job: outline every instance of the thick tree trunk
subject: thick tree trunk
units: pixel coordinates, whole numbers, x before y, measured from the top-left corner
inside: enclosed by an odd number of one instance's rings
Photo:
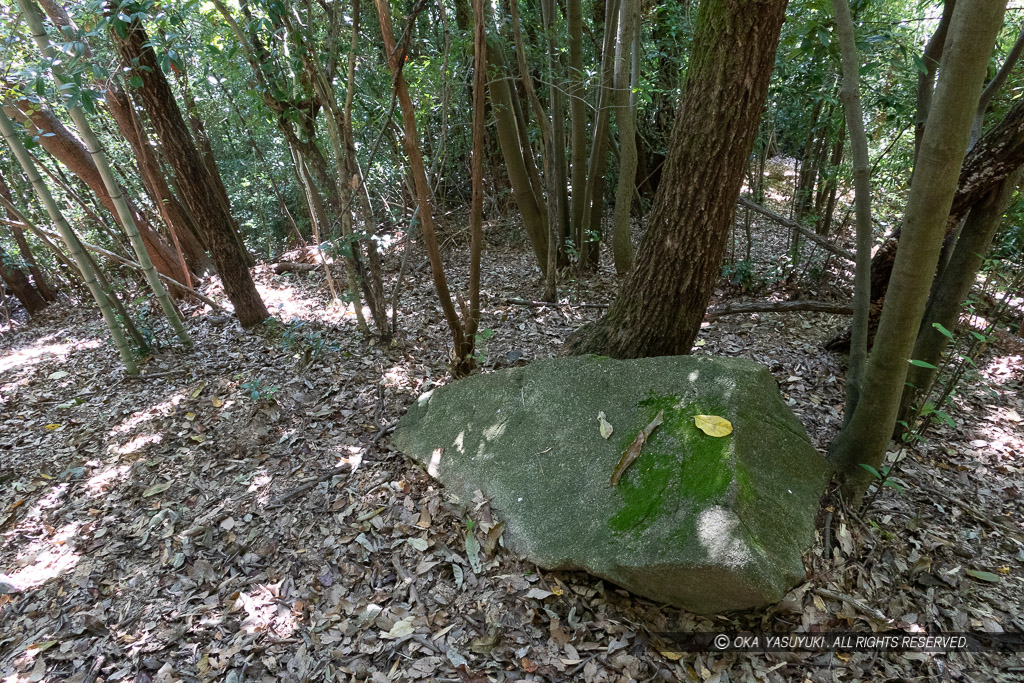
[[[921,144],[905,215],[901,245],[895,261],[891,286],[883,308],[875,345],[867,367],[863,391],[855,411],[834,443],[830,457],[845,478],[845,492],[851,500],[858,502],[873,480],[869,471],[860,467],[863,463],[878,471],[891,437],[915,340],[926,305],[958,179],[986,69],[1005,9],[1005,0],[958,0],[950,25],[941,70]]]
[[[194,143],[169,85],[141,24],[136,20],[130,24],[114,23],[111,33],[123,61],[142,82],[139,93],[168,160],[174,170],[181,193],[207,243],[228,297],[242,326],[248,328],[262,323],[269,315],[248,270],[248,256],[242,251],[232,228],[233,220],[223,203],[198,150]]]
[[[7,265],[12,260],[9,254],[0,245],[0,277],[3,281],[25,308],[31,317],[42,311],[47,306],[47,302],[33,286],[25,272],[19,268]]]
[[[665,171],[652,208],[649,227],[639,247],[635,265],[604,319],[573,334],[566,346],[568,353],[600,353],[620,358],[684,354],[690,352],[720,270],[745,169],[756,136],[784,16],[787,0],[705,0],[698,11],[693,50]]]

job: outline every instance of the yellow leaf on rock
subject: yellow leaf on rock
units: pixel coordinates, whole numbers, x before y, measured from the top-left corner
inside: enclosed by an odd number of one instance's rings
[[[729,435],[733,430],[731,422],[726,419],[719,416],[711,415],[696,415],[694,418],[695,425],[706,434],[713,437],[723,437]]]
[[[61,427],[61,424],[57,423],[53,423],[45,425],[45,429],[49,430],[53,430],[57,429]]]

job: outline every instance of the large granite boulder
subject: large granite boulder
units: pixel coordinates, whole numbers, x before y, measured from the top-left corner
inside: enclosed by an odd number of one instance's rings
[[[805,577],[802,554],[814,540],[814,518],[831,470],[821,455],[813,448],[801,424],[783,402],[774,379],[764,366],[747,360],[693,356],[621,360],[588,356],[537,361],[528,366],[474,376],[422,395],[401,420],[391,440],[467,504],[478,489],[490,500],[491,508],[505,523],[505,547],[550,570],[584,570],[646,597],[702,613],[751,608],[775,602]],[[654,430],[638,457],[614,487],[609,481],[621,455],[662,410],[664,422]],[[725,437],[711,437],[695,427],[695,415],[716,415],[731,421],[733,431]],[[606,440],[599,430],[599,411],[615,430]]]

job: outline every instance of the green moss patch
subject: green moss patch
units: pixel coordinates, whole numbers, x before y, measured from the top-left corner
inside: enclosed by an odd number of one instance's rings
[[[658,515],[672,512],[685,502],[707,503],[720,499],[728,490],[733,478],[731,459],[732,435],[712,438],[695,427],[694,416],[702,414],[715,414],[730,419],[721,406],[710,406],[697,401],[687,401],[680,395],[653,395],[640,402],[638,413],[644,417],[632,430],[623,433],[619,441],[619,454],[628,449],[638,433],[662,410],[664,422],[653,433],[643,448],[639,457],[626,471],[617,487],[623,500],[623,506],[609,521],[609,526],[617,532],[640,531],[648,527]]]

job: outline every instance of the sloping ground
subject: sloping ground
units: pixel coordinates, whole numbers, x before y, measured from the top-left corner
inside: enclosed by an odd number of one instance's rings
[[[675,631],[832,629],[866,631],[900,628],[1021,632],[1023,538],[1022,349],[1018,339],[1004,339],[984,360],[978,380],[965,384],[952,419],[901,466],[905,492],[886,488],[863,516],[831,508],[831,532],[815,548],[808,581],[767,612],[702,618],[635,598],[583,574],[541,573],[502,552],[487,502],[479,499],[467,517],[388,444],[386,432],[416,394],[446,380],[444,327],[425,270],[412,271],[402,300],[402,340],[385,349],[368,343],[341,310],[328,308],[321,276],[259,276],[264,294],[281,319],[304,321],[257,337],[205,316],[191,319],[197,350],[165,349],[143,366],[144,379],[125,379],[104,336],[98,314],[68,307],[0,336],[0,570],[19,590],[0,597],[0,678],[5,681],[293,680],[589,681],[712,680],[814,681],[903,679],[1018,680],[1023,676],[1019,658],[987,654],[679,654],[652,634]],[[842,360],[819,350],[839,319],[809,314],[729,316],[706,326],[698,352],[751,358],[767,364],[819,448],[823,448],[842,420]],[[599,311],[568,307],[532,309],[505,304],[505,296],[537,297],[539,280],[525,258],[498,245],[485,254],[484,328],[495,330],[485,347],[487,368],[549,356],[572,329]],[[573,301],[608,301],[614,279],[604,270],[598,278],[566,284]],[[460,247],[450,263],[466,263]]]

